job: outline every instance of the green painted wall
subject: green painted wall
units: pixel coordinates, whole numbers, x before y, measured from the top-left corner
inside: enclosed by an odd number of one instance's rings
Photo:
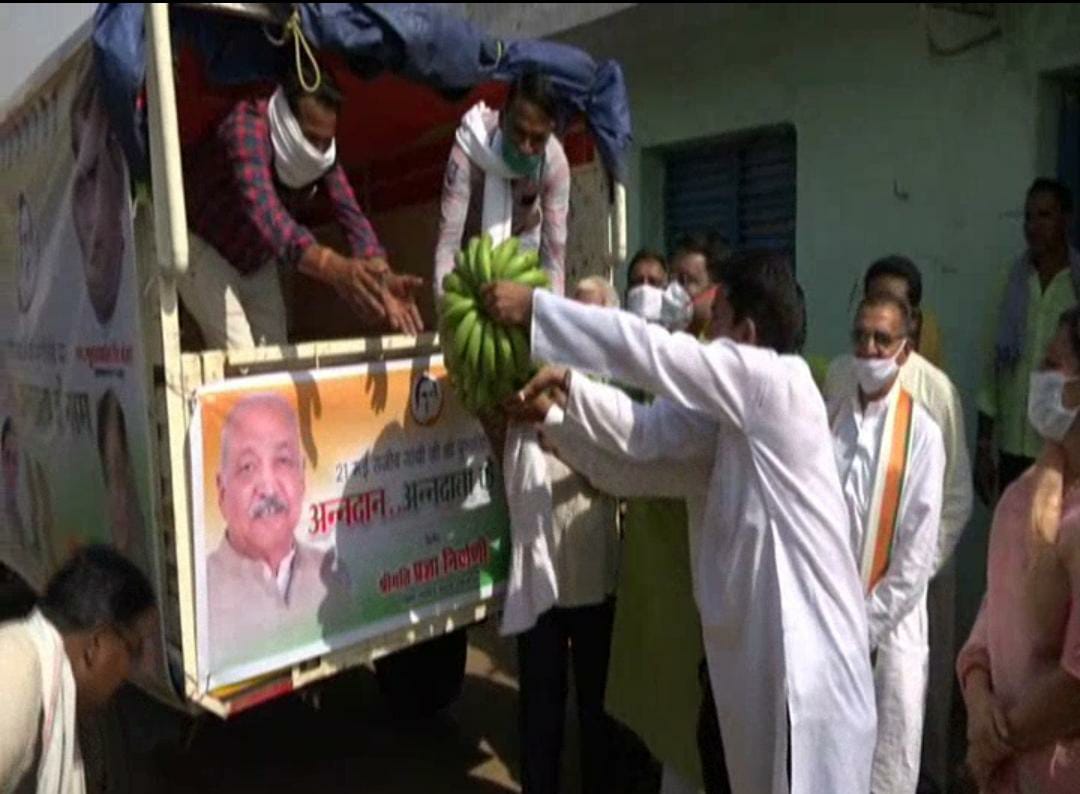
[[[1056,113],[1052,75],[1080,66],[1080,7],[1051,5],[997,6],[1002,37],[956,57],[931,56],[923,17],[917,5],[647,4],[560,36],[599,57],[616,57],[624,68],[631,96],[636,145],[629,185],[630,246],[662,244],[662,169],[657,151],[668,145],[776,123],[793,123],[797,133],[797,264],[809,302],[809,353],[833,355],[846,347],[852,286],[873,258],[896,251],[912,257],[924,272],[924,303],[938,314],[945,334],[947,368],[966,398],[969,419],[998,272],[1022,249],[1022,209],[1024,189],[1038,173],[1053,173],[1056,148]],[[961,553],[964,617],[970,616],[981,593],[987,517],[982,510],[970,528]],[[933,11],[935,35],[952,43],[985,29],[987,24]]]

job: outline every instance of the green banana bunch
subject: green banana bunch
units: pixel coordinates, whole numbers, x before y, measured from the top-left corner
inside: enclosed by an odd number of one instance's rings
[[[550,288],[550,281],[540,266],[538,252],[530,250],[521,251],[518,238],[511,237],[494,247],[490,235],[471,238],[455,256],[455,269],[443,279],[443,296],[440,306],[439,329],[446,365],[452,381],[466,408],[476,414],[500,402],[525,383],[532,373],[527,335],[519,328],[504,328],[492,322],[484,312],[480,291],[484,285],[493,281],[510,280],[536,287]]]

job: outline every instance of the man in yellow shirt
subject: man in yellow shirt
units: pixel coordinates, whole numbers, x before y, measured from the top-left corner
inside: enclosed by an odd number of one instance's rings
[[[1003,295],[993,316],[992,341],[978,398],[978,443],[975,464],[975,488],[982,502],[992,506],[995,497],[1031,465],[1043,443],[1026,418],[1030,374],[1057,329],[1060,315],[1076,303],[1080,284],[1080,254],[1069,245],[1067,233],[1074,206],[1070,190],[1058,181],[1039,178],[1029,188],[1026,199],[1024,232],[1028,247],[1007,273]]]

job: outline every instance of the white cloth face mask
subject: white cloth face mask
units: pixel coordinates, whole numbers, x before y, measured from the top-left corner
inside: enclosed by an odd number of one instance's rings
[[[905,341],[892,356],[885,358],[855,358],[855,372],[860,388],[864,394],[875,394],[883,389],[897,374],[899,370],[897,359],[906,346]]]
[[[693,319],[693,302],[691,296],[679,282],[672,281],[667,288],[663,291],[660,322],[666,328],[673,331],[683,331],[689,326]]]
[[[334,166],[336,159],[336,141],[332,141],[326,152],[320,150],[309,141],[303,133],[299,123],[289,106],[283,90],[279,87],[272,96],[268,104],[268,112],[274,169],[278,178],[286,187],[297,189],[310,185],[318,180]]]
[[[1063,405],[1063,391],[1065,386],[1074,379],[1056,371],[1048,370],[1033,372],[1030,377],[1028,404],[1028,418],[1032,426],[1044,439],[1056,442],[1062,442],[1071,428],[1076,417],[1080,411],[1080,406],[1070,409]]]
[[[631,313],[649,322],[660,322],[663,308],[664,290],[651,285],[643,284],[632,288],[627,292],[626,303],[626,310]]]

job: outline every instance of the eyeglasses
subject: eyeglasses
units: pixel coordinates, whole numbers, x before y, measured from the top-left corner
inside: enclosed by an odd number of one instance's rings
[[[901,336],[895,337],[880,331],[865,331],[858,329],[854,329],[851,333],[852,344],[857,347],[867,347],[871,342],[880,350],[886,350],[892,348],[897,342],[902,341],[905,337]]]

